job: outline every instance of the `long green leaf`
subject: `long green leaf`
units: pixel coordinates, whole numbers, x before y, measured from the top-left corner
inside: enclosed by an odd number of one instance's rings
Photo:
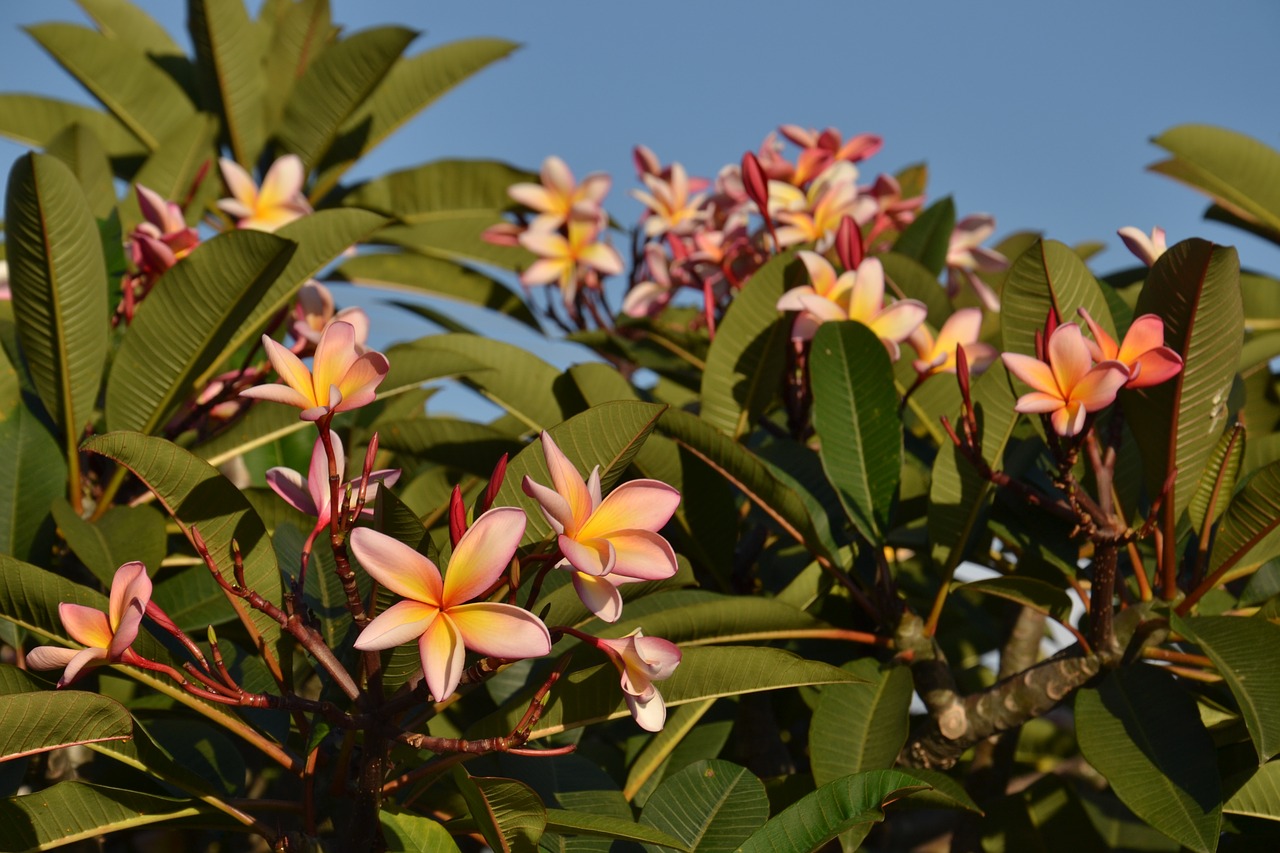
[[[928,785],[910,774],[892,770],[874,770],[836,779],[810,793],[775,816],[750,836],[739,849],[743,853],[787,853],[817,850],[841,833],[858,826],[874,824],[884,819],[884,807],[916,792],[927,789]]]
[[[636,841],[685,852],[690,849],[680,840],[654,827],[613,816],[565,809],[547,808],[546,812],[547,818],[546,831],[564,835],[580,835]]]
[[[159,149],[152,153],[133,176],[131,184],[145,186],[169,200],[181,201],[189,195],[202,168],[216,170],[217,119],[207,113],[196,113],[176,125],[161,141]],[[120,202],[122,226],[127,232],[142,221],[142,214],[134,192],[128,192]],[[194,223],[205,212],[198,193],[187,209],[187,222]],[[205,173],[204,188],[217,183],[217,179]]]
[[[242,166],[252,167],[265,140],[263,99],[265,80],[255,29],[241,0],[188,0],[188,21],[207,104],[219,106],[235,158]]]
[[[233,582],[231,545],[234,539],[243,555],[246,583],[269,601],[279,601],[280,576],[271,542],[261,521],[239,489],[206,462],[165,440],[128,432],[111,432],[85,442],[85,449],[108,457],[127,467],[154,492],[186,536],[193,526],[198,529],[219,569],[229,584]],[[280,637],[280,624],[238,600],[233,604],[243,617],[250,619],[270,649]]]
[[[1216,850],[1221,823],[1222,799],[1213,744],[1198,715],[1194,700],[1174,683],[1171,677],[1150,666],[1139,664],[1111,671],[1097,687],[1080,690],[1075,700],[1076,732],[1084,756],[1110,783],[1116,794],[1137,816],[1172,839],[1200,853]]]
[[[1154,138],[1154,142],[1174,155],[1173,159],[1154,164],[1149,169],[1187,184],[1206,193],[1229,212],[1250,222],[1259,224],[1275,235],[1280,235],[1280,151],[1238,132],[1206,125],[1188,124],[1175,127]]]
[[[1135,314],[1155,313],[1164,320],[1165,343],[1183,358],[1183,371],[1165,383],[1148,388],[1122,392],[1121,400],[1142,454],[1148,494],[1157,494],[1170,471],[1178,471],[1171,496],[1175,517],[1180,517],[1192,500],[1206,463],[1227,425],[1227,397],[1239,362],[1243,320],[1237,251],[1197,239],[1180,242],[1156,260],[1138,298]]]
[[[1235,576],[1260,565],[1280,554],[1280,533],[1276,532],[1280,524],[1280,459],[1260,469],[1250,476],[1231,499],[1222,518],[1215,536],[1210,563],[1210,571],[1214,572],[1229,561],[1234,565],[1228,576]],[[1219,502],[1226,498],[1219,495]]]
[[[697,761],[665,779],[648,799],[641,814],[640,821],[673,836],[698,853],[732,853],[768,819],[769,803],[763,783],[745,768],[726,761]]]
[[[506,191],[513,183],[538,179],[535,175],[500,161],[447,159],[426,163],[409,169],[393,172],[357,185],[343,197],[343,203],[383,212],[407,223],[427,222],[451,219],[465,213],[490,215],[513,204]]]
[[[150,16],[128,0],[75,0],[105,35],[129,43],[153,56],[184,56],[184,52],[173,40],[167,31]]]
[[[58,498],[65,497],[68,482],[66,460],[57,440],[23,398],[18,375],[4,354],[0,352],[0,446],[8,450],[0,454],[0,552],[26,560],[38,560],[48,553],[53,539],[53,526],[49,518],[50,504]]]
[[[74,450],[93,411],[108,351],[107,284],[105,261],[97,227],[76,178],[62,161],[49,155],[29,154],[19,159],[10,172],[5,217],[6,250],[18,337],[39,396],[61,434],[75,485],[72,501],[79,505],[78,465]]]
[[[892,365],[884,345],[873,331],[859,322],[822,323],[814,337],[810,352],[810,374],[814,401],[813,424],[822,444],[821,455],[823,467],[850,519],[866,539],[878,544],[888,528],[890,506],[897,489],[902,462],[902,425],[897,413],[898,399],[894,389]]]
[[[153,575],[167,554],[167,540],[164,517],[152,506],[114,506],[95,522],[81,519],[64,499],[53,506],[53,514],[69,548],[108,589],[118,568],[126,562],[141,561]]]
[[[444,219],[429,219],[411,224],[388,226],[376,234],[377,242],[401,247],[429,256],[457,262],[477,262],[507,269],[521,269],[533,262],[534,256],[526,248],[496,245],[485,240],[483,234],[491,226],[504,221],[501,208],[489,210],[462,210]]]
[[[352,165],[425,108],[454,87],[493,62],[509,55],[520,46],[504,39],[478,38],[453,42],[398,61],[372,94],[343,124],[338,138],[322,162],[316,190],[322,194],[335,184]]]
[[[59,694],[50,691],[0,696],[0,761],[90,742],[128,739],[132,734],[132,720],[127,710],[114,700],[91,693],[77,692]]]
[[[264,3],[260,12],[260,25],[270,27],[270,34],[264,59],[265,89],[263,96],[265,123],[270,133],[274,132],[282,118],[285,106],[297,80],[301,78],[314,60],[335,37],[337,30],[332,26],[329,0],[301,0],[287,3]]]
[[[773,258],[757,271],[737,295],[718,327],[707,356],[701,387],[701,418],[736,440],[749,432],[755,420],[778,395],[786,361],[785,354],[791,321],[775,306],[787,288],[787,270],[795,256],[791,251]]]
[[[1058,621],[1065,624],[1071,613],[1072,603],[1066,592],[1059,587],[1037,578],[1013,575],[976,581],[959,585],[956,589],[980,594],[991,595],[1013,601],[1045,614]]]
[[[858,680],[854,675],[827,664],[803,659],[783,650],[764,647],[695,647],[684,649],[681,663],[671,678],[656,685],[668,707],[719,697],[807,685],[846,683]],[[592,723],[629,716],[629,711],[620,692],[618,672],[610,663],[568,673],[551,692],[545,711],[533,729],[532,738],[541,738]],[[527,697],[519,694],[498,713],[477,723],[467,735],[505,734],[527,709]]]
[[[507,315],[536,330],[541,330],[540,325],[530,309],[519,295],[495,279],[462,265],[426,256],[404,253],[378,253],[362,255],[348,260],[330,274],[330,278],[347,281],[357,284],[439,296],[485,307]]]
[[[74,781],[64,781],[42,791],[0,802],[0,851],[43,851],[117,831],[160,823],[182,818],[217,814],[197,801],[166,797]]]
[[[116,203],[112,170],[106,150],[91,129],[79,122],[68,126],[48,143],[45,152],[61,159],[71,170],[80,184],[92,215],[99,220],[108,218]]]
[[[433,818],[405,812],[397,812],[384,808],[378,814],[385,836],[389,853],[457,853],[459,848],[443,825]]]
[[[526,446],[502,432],[486,425],[460,419],[437,417],[417,417],[382,424],[379,428],[380,448],[407,454],[440,464],[460,469],[474,475],[487,478],[498,458],[504,453],[514,456]]]
[[[929,206],[904,230],[894,245],[894,251],[917,262],[936,278],[944,269],[950,241],[956,220],[955,204],[949,195]]]
[[[1244,456],[1245,442],[1245,432],[1242,425],[1237,424],[1233,429],[1223,433],[1206,463],[1199,483],[1188,506],[1189,518],[1194,529],[1199,533],[1206,525],[1212,527],[1222,516],[1235,489]]]
[[[91,107],[34,95],[6,93],[0,95],[0,134],[10,138],[25,146],[43,148],[71,124],[81,124],[93,131],[113,158],[136,157],[147,152],[146,146],[113,116]]]
[[[285,106],[284,121],[277,135],[285,150],[298,155],[309,170],[317,166],[334,141],[341,126],[368,97],[389,72],[407,46],[418,35],[414,31],[398,27],[380,27],[359,32],[326,48],[307,69],[295,86]]]
[[[137,312],[115,358],[106,392],[106,415],[108,430],[128,429],[146,433],[156,432],[179,404],[199,390],[195,380],[214,363],[228,341],[240,329],[250,311],[284,269],[294,251],[294,243],[255,230],[224,233],[200,245],[161,277]]]
[[[1265,619],[1219,616],[1210,616],[1191,619],[1174,618],[1173,626],[1198,645],[1211,659],[1235,698],[1258,754],[1260,765],[1280,753],[1280,719],[1275,712],[1280,706],[1280,659],[1265,650],[1280,648],[1280,627]]]
[[[914,259],[893,251],[877,256],[881,262],[889,284],[896,287],[904,297],[916,299],[924,303],[928,310],[927,321],[936,329],[940,329],[952,312],[952,307],[945,290],[936,276]]]
[[[460,767],[454,770],[454,780],[468,807],[478,829],[491,849],[497,853],[536,853],[539,839],[546,827],[546,809],[534,791],[523,783],[516,780],[490,777],[473,777]]]
[[[47,23],[28,27],[27,31],[47,52],[88,90],[151,150],[157,150],[161,139],[196,111],[195,107],[180,85],[143,52],[126,43],[115,40],[86,27],[62,23]]]
[[[1250,816],[1280,822],[1280,761],[1272,761],[1258,768],[1230,795],[1224,804],[1223,811],[1227,813]]]
[[[689,590],[652,594],[629,608],[623,620],[600,632],[602,636],[620,637],[642,626],[647,633],[684,645],[761,641],[792,631],[818,631],[832,628],[829,624],[801,609],[775,599],[727,595]]]
[[[844,669],[871,683],[828,685],[821,690],[810,728],[810,759],[815,783],[820,786],[849,775],[872,770],[886,770],[892,767],[907,737],[910,722],[908,712],[913,690],[909,668],[901,666],[881,670],[877,662],[869,658],[845,665]]]
[[[1108,334],[1115,336],[1114,322],[1100,284],[1072,249],[1057,241],[1038,240],[1014,261],[1007,275],[1001,296],[1001,332],[1004,351],[1028,355],[1035,354],[1034,340],[1036,329],[1043,329],[1048,312],[1055,308],[1061,322],[1082,322],[1076,310],[1083,307]]]

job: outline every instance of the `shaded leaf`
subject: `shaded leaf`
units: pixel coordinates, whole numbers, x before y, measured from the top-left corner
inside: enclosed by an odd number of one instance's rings
[[[1280,535],[1275,532],[1280,523],[1280,459],[1258,470],[1249,477],[1231,499],[1216,532],[1210,560],[1210,574],[1229,562],[1235,567],[1229,577],[1261,564],[1280,554]]]
[[[815,783],[822,786],[851,774],[891,768],[906,740],[910,721],[908,713],[913,690],[909,667],[898,666],[882,670],[874,659],[868,658],[845,665],[845,669],[869,684],[830,684],[821,690],[810,727],[811,766]]]
[[[734,851],[768,819],[769,804],[763,783],[745,768],[726,761],[698,761],[667,777],[648,799],[640,817],[641,822],[657,828],[683,842],[689,850],[705,853]]]
[[[141,561],[154,576],[167,553],[167,541],[164,516],[151,506],[112,506],[100,519],[93,521],[81,519],[64,499],[53,506],[53,515],[68,545],[75,554],[108,589],[118,568],[126,562]]]
[[[1034,577],[1004,576],[960,584],[954,589],[987,595],[991,595],[1013,601],[1049,616],[1064,625],[1071,614],[1072,605],[1067,593],[1061,588]]]
[[[218,184],[215,145],[218,127],[216,118],[206,113],[196,113],[176,125],[162,140],[159,148],[145,160],[132,179],[132,185],[141,185],[153,190],[166,199],[181,202],[191,193],[201,168],[208,165],[202,188]],[[123,229],[129,231],[144,220],[134,191],[126,193],[119,203]],[[194,224],[205,212],[198,195],[187,208],[186,217],[188,224]]]
[[[74,122],[49,141],[45,152],[63,161],[79,181],[90,210],[95,219],[106,219],[114,208],[116,202],[112,171],[107,152],[95,134],[85,125]]]
[[[1274,761],[1263,765],[1250,774],[1227,799],[1223,806],[1223,811],[1227,813],[1251,816],[1275,821],[1280,820],[1280,762]]]
[[[0,761],[79,744],[129,738],[132,734],[132,720],[127,710],[114,700],[91,693],[42,691],[0,696]]]
[[[473,777],[460,767],[454,771],[454,780],[467,805],[479,831],[491,849],[497,853],[533,853],[546,825],[546,808],[536,794],[526,785],[516,780],[490,777]]]
[[[387,843],[387,850],[393,853],[456,853],[458,846],[440,822],[430,817],[418,815],[407,812],[395,812],[383,807],[379,812],[379,817]]]
[[[928,310],[927,322],[936,329],[940,329],[952,312],[950,301],[936,274],[933,274],[916,260],[896,252],[890,252],[876,256],[881,262],[890,285],[895,286],[905,298],[917,299],[925,304]]]
[[[45,850],[116,831],[190,817],[208,815],[213,811],[193,800],[166,797],[74,781],[65,781],[39,792],[0,801],[0,850],[9,851]]]
[[[1245,437],[1243,426],[1238,423],[1233,429],[1223,433],[1206,462],[1200,481],[1188,506],[1189,517],[1193,528],[1199,533],[1207,525],[1211,527],[1222,517],[1234,492],[1244,455]],[[1210,516],[1211,504],[1213,512]]]
[[[902,233],[892,247],[895,252],[918,262],[936,278],[945,267],[950,240],[956,221],[955,205],[950,196],[946,196],[931,205],[919,214],[915,219]]]
[[[64,452],[39,417],[25,402],[18,389],[18,377],[0,355],[0,446],[6,450],[0,454],[0,551],[23,559],[37,560],[48,554],[53,538],[53,528],[49,520],[50,505],[56,499],[66,496],[68,479]]]
[[[652,826],[608,815],[572,810],[549,808],[545,810],[547,818],[546,831],[565,835],[581,835],[637,841],[682,851],[691,849],[679,839]]]

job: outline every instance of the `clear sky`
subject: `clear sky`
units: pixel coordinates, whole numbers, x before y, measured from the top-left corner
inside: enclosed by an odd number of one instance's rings
[[[620,221],[633,221],[639,207],[624,192],[635,185],[629,148],[642,141],[666,160],[681,160],[691,173],[710,176],[782,123],[879,133],[885,150],[865,164],[865,176],[925,159],[931,168],[930,197],[953,194],[960,213],[994,213],[1001,233],[1030,227],[1067,242],[1099,238],[1117,247],[1116,227],[1164,225],[1172,241],[1197,235],[1240,246],[1244,264],[1280,274],[1280,250],[1199,218],[1206,204],[1198,195],[1144,169],[1161,156],[1148,138],[1180,122],[1221,124],[1280,147],[1280,108],[1274,85],[1280,6],[1275,0],[1199,3],[1170,0],[1058,3],[999,0],[995,2],[711,2],[707,0],[636,2],[494,0],[442,3],[420,0],[332,0],[334,20],[352,30],[393,22],[422,31],[411,52],[469,36],[503,36],[524,47],[454,91],[374,153],[363,176],[446,156],[493,157],[534,169],[548,153],[560,154],[579,173],[604,169],[616,177],[608,205]],[[37,92],[88,102],[88,97],[18,28],[47,20],[86,20],[71,0],[0,0],[0,90]],[[185,2],[146,0],[139,4],[185,39]],[[1131,264],[1123,249],[1113,248],[1095,264],[1103,272]],[[0,142],[0,159],[7,165],[22,149]]]

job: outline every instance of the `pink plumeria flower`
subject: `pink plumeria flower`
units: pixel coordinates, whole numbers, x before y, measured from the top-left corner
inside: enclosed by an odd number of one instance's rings
[[[1157,385],[1177,375],[1183,367],[1183,360],[1179,354],[1164,344],[1164,328],[1162,319],[1156,314],[1146,314],[1134,319],[1122,342],[1119,346],[1093,319],[1084,308],[1078,308],[1079,313],[1084,319],[1093,337],[1092,341],[1086,339],[1085,343],[1096,362],[1117,361],[1125,367],[1128,374],[1127,388],[1141,388]]]
[[[501,506],[482,514],[458,541],[443,580],[437,566],[428,558],[387,535],[368,528],[357,528],[350,533],[351,547],[361,565],[378,583],[404,598],[376,618],[357,637],[354,646],[362,650],[383,650],[417,640],[425,679],[436,702],[453,695],[462,677],[466,648],[489,657],[509,660],[538,657],[549,653],[551,645],[548,629],[536,616],[514,605],[473,600],[493,587],[508,566],[525,531],[526,519],[522,509]]]
[[[799,155],[795,171],[790,180],[797,185],[801,185],[837,161],[859,162],[877,153],[883,145],[881,137],[868,133],[855,135],[846,143],[839,132],[831,127],[821,131],[802,128],[797,125],[782,125],[778,131],[789,140],[804,149]]]
[[[322,440],[317,438],[306,477],[295,470],[279,466],[268,469],[265,475],[267,485],[288,504],[306,515],[316,518],[316,523],[305,545],[308,552],[315,537],[330,524],[331,516],[328,458]],[[366,492],[366,504],[362,512],[363,516],[373,516],[373,503],[380,485],[393,486],[401,474],[400,469],[382,469],[370,472]],[[341,473],[346,469],[345,451],[341,441],[335,432],[329,431],[335,458],[336,470]],[[348,486],[358,487],[361,478],[356,478],[343,486],[340,492]]]
[[[1004,353],[1001,357],[1008,370],[1034,390],[1018,399],[1014,409],[1022,413],[1049,414],[1054,431],[1060,436],[1069,437],[1081,434],[1088,414],[1099,411],[1112,403],[1118,391],[1129,378],[1128,369],[1118,361],[1107,360],[1094,364],[1088,346],[1078,325],[1067,323],[1058,326],[1050,336],[1046,347],[1048,363],[1033,357],[1014,353]]]
[[[651,242],[645,245],[644,262],[648,275],[647,279],[638,283],[627,292],[622,303],[622,312],[628,316],[637,318],[657,315],[670,300],[674,292],[674,286],[670,276],[667,257],[661,243]]]
[[[617,585],[629,582],[668,579],[678,570],[674,551],[668,541],[657,532],[669,521],[680,501],[680,491],[658,480],[642,479],[626,482],[602,499],[598,465],[586,481],[545,431],[541,435],[542,446],[552,481],[551,489],[525,477],[521,486],[526,494],[536,500],[557,537],[558,546],[564,558],[559,567],[573,570],[573,584],[584,604],[601,619],[615,623],[621,614],[622,602]]]
[[[598,241],[601,228],[595,221],[570,220],[566,225],[567,236],[555,231],[530,229],[519,236],[519,243],[540,258],[521,274],[521,282],[527,286],[557,283],[565,297],[566,303],[571,302],[579,281],[586,274],[618,275],[623,271],[622,259],[611,246]]]
[[[954,298],[962,288],[962,282],[967,281],[988,311],[996,312],[1000,310],[999,298],[976,272],[997,272],[1008,268],[1009,262],[1002,254],[979,245],[994,235],[996,225],[994,217],[988,214],[972,214],[957,222],[951,236],[946,260],[947,272],[947,292]]]
[[[539,213],[530,227],[540,230],[554,230],[571,218],[596,220],[599,216],[603,200],[611,186],[611,179],[606,173],[593,173],[578,183],[566,163],[557,156],[548,156],[541,166],[541,184],[517,183],[508,188],[508,196]]]
[[[971,373],[976,375],[986,369],[996,358],[997,352],[994,347],[978,340],[982,323],[982,310],[974,307],[959,309],[946,319],[935,340],[926,326],[922,324],[909,339],[909,343],[916,349],[918,356],[913,365],[918,375],[925,377],[940,373],[956,373],[956,348],[963,347]]]
[[[219,161],[224,180],[233,197],[219,200],[217,204],[218,208],[237,219],[237,227],[271,232],[314,211],[302,190],[305,178],[305,171],[301,159],[291,154],[277,159],[268,170],[259,189],[250,176],[237,162],[224,158]]]
[[[85,647],[79,650],[50,646],[35,647],[27,656],[28,665],[36,670],[65,669],[56,686],[62,688],[73,682],[88,668],[138,658],[129,648],[136,639],[152,593],[152,585],[143,563],[135,561],[121,565],[113,577],[107,613],[82,605],[66,602],[59,603],[59,614],[64,627],[71,638]]]
[[[769,181],[770,212],[778,222],[783,223],[777,230],[777,237],[780,248],[803,243],[814,243],[817,251],[825,251],[833,242],[841,220],[846,216],[854,216],[858,206],[857,169],[851,163],[840,161],[834,163],[816,178],[805,193],[791,184],[778,181]]]
[[[135,187],[138,203],[144,219],[130,234],[129,249],[133,263],[142,273],[157,277],[170,268],[179,260],[187,255],[200,241],[196,229],[187,225],[180,207],[139,183]]]
[[[368,351],[366,346],[370,328],[368,316],[361,307],[349,307],[335,312],[335,302],[328,288],[313,279],[305,283],[299,291],[294,320],[291,331],[297,340],[306,342],[305,350],[314,350],[325,330],[334,322],[347,322],[353,327],[355,336],[355,350],[358,355]]]
[[[909,338],[924,321],[928,311],[924,303],[911,299],[899,300],[888,305],[884,303],[885,283],[883,267],[877,258],[865,258],[855,271],[846,271],[837,277],[834,268],[823,256],[813,252],[801,251],[799,256],[808,271],[811,283],[794,288],[784,293],[777,303],[778,311],[799,311],[791,332],[793,340],[810,340],[820,324],[830,320],[855,320],[869,327],[882,341],[895,362],[901,353],[898,345]]]
[[[317,421],[333,413],[351,410],[371,403],[376,398],[376,389],[388,372],[389,365],[384,355],[372,351],[357,355],[355,329],[350,323],[338,321],[329,325],[320,338],[313,361],[313,369],[309,369],[287,348],[265,335],[261,338],[270,361],[284,383],[260,385],[240,391],[241,396],[274,401],[302,409],[301,418],[308,421]]]
[[[1149,267],[1167,250],[1166,233],[1163,228],[1156,226],[1150,236],[1135,227],[1127,226],[1119,229],[1117,233],[1132,254]]]
[[[662,696],[652,682],[668,679],[681,661],[682,653],[678,646],[664,639],[644,636],[642,629],[638,628],[626,636],[615,639],[595,638],[596,646],[607,653],[621,674],[621,686],[633,718],[646,731],[659,732],[665,724],[666,711]]]
[[[680,234],[689,234],[702,222],[704,215],[701,207],[706,197],[704,193],[692,195],[692,184],[681,163],[672,163],[669,179],[647,172],[640,177],[650,192],[632,190],[631,195],[646,206],[645,233],[650,237],[657,237],[667,233]]]
[[[8,301],[12,299],[11,290],[9,280],[9,267],[7,261],[0,259],[0,301]]]

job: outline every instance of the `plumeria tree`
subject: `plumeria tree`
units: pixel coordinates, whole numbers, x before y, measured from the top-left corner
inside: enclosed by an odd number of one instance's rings
[[[348,170],[438,95],[515,49],[491,38],[410,51],[415,34],[394,26],[344,34],[322,0],[269,0],[252,19],[238,0],[189,3],[193,58],[128,2],[80,2],[95,25],[40,24],[30,34],[101,102],[101,110],[28,95],[0,95],[0,131],[32,147],[9,171],[0,345],[0,605],[0,849],[48,849],[105,835],[119,849],[430,850],[804,850],[1269,849],[1280,817],[1280,665],[1275,664],[1280,500],[1274,278],[1241,269],[1234,249],[1127,227],[1117,233],[1141,263],[1099,279],[1087,266],[1093,251],[1023,230],[996,240],[996,219],[933,196],[925,165],[880,173],[881,137],[785,125],[704,178],[640,145],[632,153],[641,219],[624,228],[606,212],[615,179],[548,157],[535,172],[492,161],[440,161],[353,182]],[[1279,152],[1225,130],[1184,125],[1155,139],[1171,156],[1153,168],[1211,195],[1210,215],[1280,243]],[[451,316],[463,301],[580,347],[566,370]],[[398,305],[432,323],[417,340],[392,343],[359,303],[389,288],[427,297]],[[446,381],[481,395],[499,414],[469,419],[439,414],[431,395]]]

